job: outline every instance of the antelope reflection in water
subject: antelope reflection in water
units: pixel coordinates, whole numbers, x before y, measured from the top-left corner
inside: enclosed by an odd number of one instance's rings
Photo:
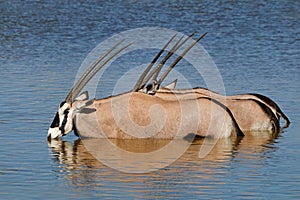
[[[192,142],[184,154],[168,167],[176,166],[176,173],[180,172],[185,173],[193,172],[202,178],[210,178],[216,168],[221,168],[225,165],[234,160],[242,157],[257,156],[257,154],[261,154],[267,150],[274,149],[273,143],[279,134],[271,134],[268,132],[264,133],[260,132],[258,133],[252,132],[241,138],[222,138],[218,140],[210,153],[205,158],[201,159],[198,157],[199,151],[205,140],[209,140],[209,138],[203,139],[197,139]],[[110,156],[111,160],[119,160],[123,164],[127,164],[128,168],[132,167],[147,168],[151,161],[149,157],[143,161],[134,159],[132,156],[130,160],[122,161],[123,157],[119,155],[111,155],[116,152],[105,149],[106,139],[93,139],[85,140],[77,139],[72,145],[70,142],[59,140],[51,140],[49,146],[60,168],[62,167],[67,172],[67,178],[75,182],[90,184],[93,180],[98,181],[102,179],[112,179],[119,182],[120,177],[111,175],[116,173],[116,170],[113,170],[94,157],[90,152],[91,149],[87,150],[86,145],[94,148],[93,151],[96,152],[103,151]],[[157,151],[172,142],[171,140],[143,139],[132,140],[110,139],[109,142],[122,150],[133,153],[147,153]],[[148,173],[148,176],[157,176],[157,173]],[[139,175],[136,174],[131,181],[136,181],[134,177]],[[175,140],[175,142],[181,143],[181,140]],[[120,173],[120,176],[128,174],[126,173]],[[164,167],[160,172],[165,173]]]

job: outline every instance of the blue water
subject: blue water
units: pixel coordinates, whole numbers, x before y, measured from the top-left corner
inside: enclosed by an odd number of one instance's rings
[[[14,199],[53,198],[57,199],[86,198],[93,199],[106,198],[196,198],[241,199],[300,198],[300,152],[299,148],[300,140],[300,66],[300,23],[300,1],[227,1],[182,1],[178,2],[154,1],[128,1],[98,2],[90,1],[66,3],[58,1],[5,1],[0,3],[0,69],[0,108],[0,199]],[[49,147],[46,139],[47,131],[59,104],[72,86],[77,70],[89,52],[102,41],[122,31],[146,27],[163,27],[187,34],[196,31],[200,34],[207,31],[208,35],[200,42],[214,60],[222,76],[228,94],[247,92],[255,92],[269,96],[277,103],[291,120],[292,125],[276,138],[268,136],[246,137],[238,144],[220,142],[206,159],[201,160],[197,157],[202,141],[196,141],[184,155],[170,166],[151,173],[139,174],[122,173],[107,167],[92,157],[85,149],[81,141],[72,134],[68,135],[53,148]],[[201,86],[201,78],[191,75],[192,86]],[[178,65],[178,71],[187,72]],[[116,75],[121,72],[112,71]]]

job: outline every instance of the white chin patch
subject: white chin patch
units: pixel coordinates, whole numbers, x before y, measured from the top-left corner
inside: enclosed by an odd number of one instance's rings
[[[62,137],[62,134],[58,127],[54,127],[56,128],[49,128],[48,133],[48,138],[49,136],[53,139],[54,139]]]

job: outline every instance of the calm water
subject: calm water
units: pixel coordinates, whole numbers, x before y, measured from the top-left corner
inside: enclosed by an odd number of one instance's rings
[[[241,199],[300,198],[300,122],[300,24],[299,1],[244,1],[184,1],[177,3],[147,1],[87,2],[81,3],[41,2],[1,1],[0,6],[1,25],[0,30],[0,82],[1,88],[0,109],[0,199],[14,199],[53,198],[57,199],[82,198],[98,199],[103,197],[112,198],[196,198]],[[223,78],[227,93],[256,92],[269,96],[277,102],[290,119],[292,123],[290,127],[278,136],[262,135],[244,137],[242,141],[220,140],[206,159],[198,159],[198,152],[203,140],[195,141],[183,156],[171,165],[155,172],[142,174],[128,174],[111,169],[95,159],[87,152],[81,140],[71,134],[49,147],[46,138],[48,127],[60,102],[73,84],[77,70],[88,53],[99,43],[115,34],[126,30],[151,26],[164,27],[188,34],[194,31],[209,33],[201,43],[213,58]],[[203,86],[200,78],[189,73],[193,86]],[[137,151],[146,149],[131,149],[134,145],[122,142],[117,142],[122,148]],[[111,91],[109,87],[103,87],[101,95],[108,95]],[[117,76],[120,71],[114,70],[110,76]],[[186,74],[190,71],[181,70]]]

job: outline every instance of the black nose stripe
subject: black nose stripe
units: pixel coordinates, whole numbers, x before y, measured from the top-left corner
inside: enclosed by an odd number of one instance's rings
[[[66,109],[64,112],[64,118],[60,127],[59,126],[59,131],[60,129],[63,135],[65,132],[65,126],[67,122],[68,115],[69,111],[69,109]]]
[[[59,126],[59,116],[58,112],[57,112],[53,121],[51,125],[50,124],[50,128],[60,127]]]

